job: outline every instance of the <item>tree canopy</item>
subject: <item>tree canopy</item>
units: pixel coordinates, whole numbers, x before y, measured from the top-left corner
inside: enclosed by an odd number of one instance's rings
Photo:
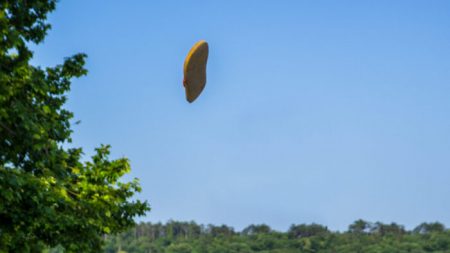
[[[131,170],[127,158],[113,160],[109,158],[109,145],[101,145],[90,159],[84,159],[82,148],[68,148],[71,141],[71,123],[73,113],[64,108],[72,79],[88,74],[84,66],[86,54],[76,54],[65,59],[63,63],[55,67],[43,69],[29,64],[33,54],[29,47],[30,43],[38,44],[42,42],[50,26],[46,21],[48,13],[55,10],[56,0],[0,0],[0,252],[40,252],[44,248],[60,245],[68,252],[100,252],[103,235],[123,231],[134,224],[134,218],[149,210],[148,203],[132,199],[135,193],[141,190],[137,179],[130,182],[121,181],[122,176]]]
[[[285,232],[280,232],[272,229],[267,225],[250,225],[240,232],[236,232],[233,228],[223,225],[219,226],[211,225],[204,226],[191,222],[170,221],[165,224],[157,223],[141,223],[128,231],[116,236],[109,236],[104,249],[105,253],[204,253],[332,253],[425,253],[429,252],[438,253],[450,252],[450,231],[442,224],[437,222],[431,223],[423,223],[411,230],[407,230],[402,226],[395,223],[386,224],[379,222],[374,223],[362,220],[357,220],[345,231],[340,232],[330,231],[327,227],[317,224],[294,224]]]

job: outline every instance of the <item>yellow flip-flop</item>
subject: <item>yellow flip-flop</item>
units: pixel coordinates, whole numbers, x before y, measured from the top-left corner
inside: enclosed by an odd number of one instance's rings
[[[183,84],[185,88],[187,102],[191,103],[200,95],[204,88],[206,83],[206,68],[209,50],[207,41],[201,40],[194,45],[189,52],[185,60],[184,65],[184,75]]]

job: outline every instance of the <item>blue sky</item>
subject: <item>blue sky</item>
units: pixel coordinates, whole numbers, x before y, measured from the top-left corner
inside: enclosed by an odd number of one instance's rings
[[[131,176],[140,178],[143,190],[139,197],[150,202],[152,210],[143,221],[194,220],[200,223],[228,224],[239,230],[252,223],[265,223],[278,230],[285,230],[293,223],[321,223],[334,230],[343,230],[356,219],[399,223],[411,228],[424,221],[441,221],[450,226],[450,60],[450,1],[174,1],[74,1],[62,0],[50,18],[53,27],[44,44],[35,47],[34,63],[45,67],[61,63],[63,58],[79,52],[87,52],[89,76],[74,81],[67,106],[82,123],[74,128],[74,145],[84,147],[88,156],[100,143],[112,145],[113,157],[128,157],[133,165]],[[208,83],[202,95],[192,104],[186,103],[182,84],[182,68],[184,59],[191,46],[200,39],[209,41]]]

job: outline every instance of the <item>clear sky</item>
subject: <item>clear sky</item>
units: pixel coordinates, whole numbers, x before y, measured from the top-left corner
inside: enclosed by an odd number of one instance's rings
[[[285,230],[293,223],[321,223],[334,230],[343,230],[356,219],[399,223],[411,228],[424,221],[440,221],[450,226],[450,1],[390,1],[273,1],[178,1],[174,0],[152,1],[61,0],[50,19],[53,27],[44,44],[35,47],[35,63],[46,67],[61,63],[63,58],[79,52],[87,52],[89,76],[74,81],[67,106],[82,123],[74,128],[74,145],[83,147],[88,155],[101,143],[112,145],[113,157],[128,157],[133,165],[131,176],[140,178],[143,190],[139,198],[149,200],[152,210],[143,221],[194,220],[199,223],[228,224],[239,230],[252,223],[265,223],[278,230]],[[186,103],[182,81],[183,61],[191,46],[200,39],[208,40],[210,48],[207,85],[201,96],[192,104]]]

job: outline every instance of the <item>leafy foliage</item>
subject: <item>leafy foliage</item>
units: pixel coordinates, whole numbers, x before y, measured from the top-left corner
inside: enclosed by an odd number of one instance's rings
[[[55,9],[56,0],[0,0],[0,252],[39,252],[46,247],[60,245],[68,252],[99,252],[102,242],[102,235],[120,232],[134,224],[133,218],[149,210],[148,203],[139,201],[129,201],[135,193],[141,190],[137,180],[126,183],[120,181],[121,177],[130,171],[128,159],[109,160],[109,146],[100,146],[90,161],[82,162],[82,148],[65,148],[65,144],[70,143],[72,113],[64,108],[72,78],[85,75],[87,71],[83,68],[86,55],[78,54],[65,59],[64,63],[55,67],[43,69],[29,64],[32,54],[26,43],[38,43],[42,42],[50,25],[45,22],[48,13]]]
[[[123,252],[128,253],[250,253],[258,252],[263,253],[359,253],[423,253],[430,252],[439,253],[450,252],[450,230],[445,229],[444,225],[440,223],[422,223],[411,231],[407,231],[402,226],[395,223],[385,224],[378,222],[372,223],[360,219],[349,226],[348,230],[344,232],[331,232],[324,226],[317,224],[306,224],[292,225],[287,232],[278,232],[265,225],[251,225],[239,232],[235,232],[232,228],[224,225],[220,226],[209,225],[205,226],[194,223],[171,221],[166,224],[141,223],[132,229],[118,236],[108,237],[104,252],[109,253]]]

